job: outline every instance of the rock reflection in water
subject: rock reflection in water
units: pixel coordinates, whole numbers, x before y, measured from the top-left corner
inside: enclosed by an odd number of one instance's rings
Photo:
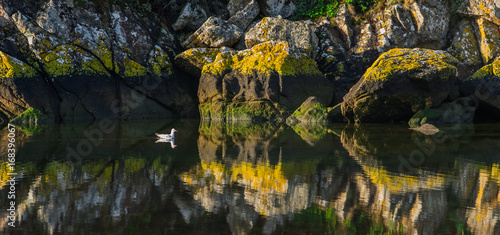
[[[500,136],[493,127],[442,128],[436,136],[425,136],[409,130],[406,126],[380,125],[347,127],[340,131],[338,126],[330,126],[322,131],[317,126],[300,129],[269,125],[246,125],[203,123],[197,124],[175,123],[184,129],[178,140],[180,146],[174,149],[155,143],[152,134],[172,124],[149,122],[145,125],[132,122],[121,124],[95,148],[92,154],[79,163],[58,159],[66,149],[86,137],[80,133],[94,126],[49,128],[41,133],[26,135],[19,133],[19,155],[24,157],[15,170],[23,175],[17,189],[17,225],[21,232],[32,231],[37,234],[80,233],[208,233],[216,231],[221,234],[277,233],[406,234],[500,234],[500,146]],[[7,160],[3,157],[0,161],[0,204],[8,205],[6,182],[8,176],[4,168]],[[4,233],[13,232],[7,226],[7,211],[1,210],[0,221]],[[411,161],[411,152],[415,149],[425,154],[422,162]],[[414,169],[400,166],[405,160]]]

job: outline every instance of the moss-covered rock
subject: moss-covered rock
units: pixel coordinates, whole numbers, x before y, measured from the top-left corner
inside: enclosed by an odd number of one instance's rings
[[[407,120],[415,113],[422,109],[438,106],[447,98],[453,88],[458,62],[456,58],[443,51],[436,51],[428,49],[392,49],[378,58],[372,66],[368,69],[360,80],[344,98],[342,106],[342,113],[348,120],[358,122],[385,122]]]
[[[202,117],[217,120],[238,120],[243,119],[260,120],[260,118],[248,118],[252,116],[263,117],[268,120],[283,120],[283,113],[292,112],[306,99],[313,94],[321,99],[331,101],[333,93],[331,83],[324,77],[318,69],[315,62],[304,53],[296,50],[285,42],[267,42],[255,46],[250,49],[236,52],[230,51],[219,53],[212,63],[206,64],[203,68],[198,91],[198,96],[200,103],[200,113]],[[240,109],[238,104],[253,101],[269,104],[266,109],[275,114],[257,114],[251,109]],[[209,112],[203,111],[210,107],[214,108],[213,103],[221,104]],[[242,112],[247,112],[249,116],[243,118]],[[233,116],[230,112],[239,114]],[[236,105],[234,111],[232,104]],[[210,104],[205,107],[205,103]]]
[[[316,97],[309,97],[298,109],[293,112],[291,116],[287,118],[287,124],[292,125],[298,123],[321,123],[325,124],[328,123],[328,113],[326,105],[320,100]]]

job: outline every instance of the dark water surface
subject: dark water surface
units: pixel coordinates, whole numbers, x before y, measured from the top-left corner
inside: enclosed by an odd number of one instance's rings
[[[187,120],[73,124],[17,129],[16,144],[16,219],[15,228],[8,227],[9,192],[7,162],[7,130],[0,131],[1,140],[0,149],[0,220],[2,233],[18,234],[329,234],[500,234],[500,125],[489,124],[443,127],[441,132],[431,137],[409,130],[406,125],[316,126],[228,125],[220,125]],[[172,127],[178,129],[174,149],[171,143],[156,143],[155,132],[169,132]]]

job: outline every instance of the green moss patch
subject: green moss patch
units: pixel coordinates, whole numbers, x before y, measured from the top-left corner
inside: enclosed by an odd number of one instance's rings
[[[37,109],[31,108],[29,108],[11,121],[11,122],[15,124],[28,124],[32,125],[32,124],[36,125],[40,119],[41,120],[47,118],[47,117],[44,113]]]

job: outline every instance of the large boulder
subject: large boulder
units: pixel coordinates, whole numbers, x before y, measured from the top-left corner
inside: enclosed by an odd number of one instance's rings
[[[207,14],[203,8],[199,5],[188,2],[184,7],[182,10],[180,15],[172,26],[172,27],[176,32],[185,28],[192,31],[196,30],[206,21],[208,17]]]
[[[230,47],[234,45],[243,35],[243,31],[237,26],[219,18],[215,17],[210,17],[198,30],[189,37],[182,43],[183,47],[187,49],[191,48],[200,47],[220,47],[225,46]]]
[[[296,49],[286,42],[265,42],[243,51],[229,51],[218,54],[214,62],[208,64],[203,67],[198,93],[200,105],[200,113],[203,119],[221,120],[225,121],[240,120],[251,121],[268,120],[283,121],[287,113],[294,111],[310,96],[316,96],[325,101],[330,101],[334,95],[331,84],[321,73],[318,69],[315,62],[304,53]]]
[[[426,49],[393,49],[381,55],[345,97],[342,106],[342,113],[348,120],[356,122],[385,122],[407,120],[415,113],[422,109],[438,106],[447,98],[452,90],[457,70],[456,66],[458,63],[457,59],[445,52]]]
[[[286,41],[292,46],[294,46],[308,54],[311,58],[315,58],[318,44],[318,39],[310,22],[304,21],[291,21],[277,17],[264,17],[263,19],[248,31],[245,35],[245,43],[247,48],[251,48],[255,45],[265,42],[272,41]]]
[[[251,23],[258,14],[259,14],[260,10],[259,6],[255,0],[251,0],[245,7],[240,10],[239,10],[232,15],[228,21],[231,24],[233,24],[240,28],[240,29],[245,30]]]
[[[469,65],[477,65],[482,63],[481,53],[478,49],[479,45],[476,39],[473,26],[469,20],[462,20],[459,24],[458,28],[453,34],[453,40],[448,52],[454,56],[459,60],[460,64]]]
[[[460,90],[463,94],[468,95],[472,95],[480,101],[481,108],[488,110],[490,114],[495,114],[496,116],[500,116],[500,56],[494,62],[490,64],[483,67],[475,73],[469,78],[461,82],[460,86]]]

